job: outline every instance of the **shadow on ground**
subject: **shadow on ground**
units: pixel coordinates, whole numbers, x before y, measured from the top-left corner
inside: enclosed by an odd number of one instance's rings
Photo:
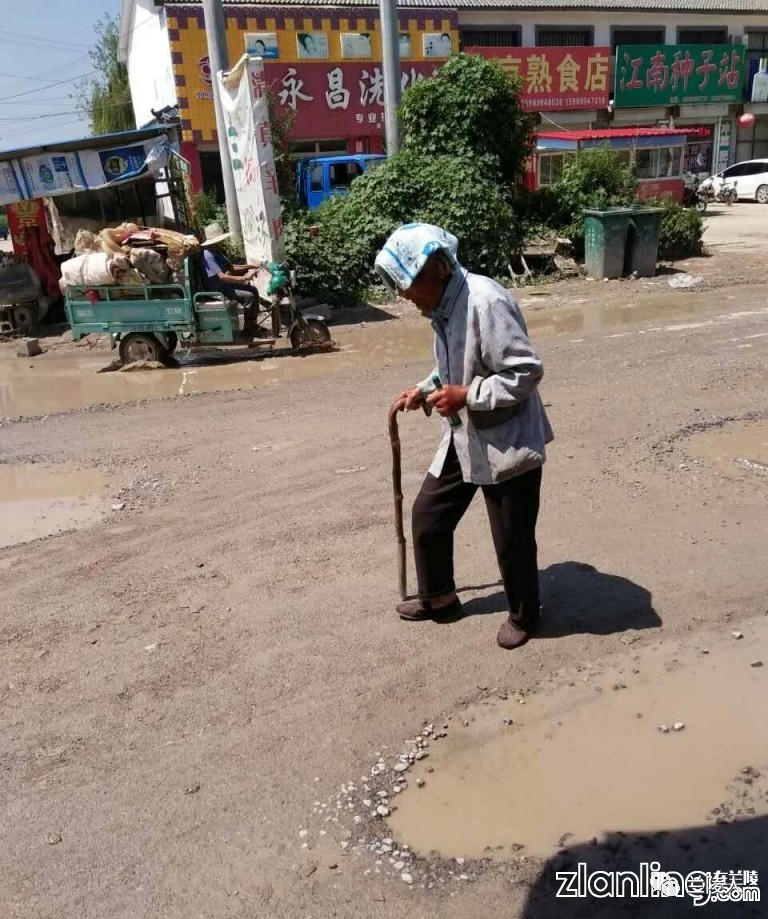
[[[659,919],[686,919],[702,916],[712,919],[744,919],[765,916],[768,873],[768,817],[758,817],[728,824],[703,826],[639,835],[614,832],[598,845],[580,845],[567,849],[547,862],[529,892],[520,919],[615,919],[619,917],[637,917]],[[586,874],[596,871],[628,871],[640,875],[642,863],[658,863],[660,872],[674,877],[664,885],[666,891],[674,892],[682,884],[682,896],[600,898],[595,896],[579,897],[557,897],[563,879],[557,879],[557,872],[577,872],[579,863],[586,864]],[[739,872],[737,880],[743,880],[742,871],[757,872],[757,882],[762,902],[746,902],[738,891],[729,902],[696,903],[687,892],[693,872],[720,873],[726,889],[732,888],[730,872]]]
[[[626,578],[601,572],[589,564],[573,561],[554,564],[540,572],[541,596],[543,615],[539,638],[552,638],[575,634],[607,635],[630,630],[657,628],[661,626],[661,619],[653,608],[651,594],[648,590]],[[489,596],[476,598],[463,605],[464,616],[482,615],[505,612],[507,608],[506,596],[502,590]]]

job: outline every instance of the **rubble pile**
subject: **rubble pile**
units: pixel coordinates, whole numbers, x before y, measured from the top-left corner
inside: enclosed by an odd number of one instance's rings
[[[97,235],[82,229],[76,234],[75,257],[63,263],[61,285],[63,293],[72,288],[91,288],[103,286],[134,287],[172,283],[183,269],[185,257],[199,251],[199,242],[195,237],[164,229],[141,228],[134,224],[123,224],[116,228],[106,228]]]

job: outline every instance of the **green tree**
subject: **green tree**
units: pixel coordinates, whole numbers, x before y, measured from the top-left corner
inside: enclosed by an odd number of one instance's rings
[[[97,38],[96,43],[90,54],[95,73],[78,84],[77,108],[90,119],[92,133],[96,135],[132,130],[135,126],[127,66],[118,61],[119,19],[106,14],[94,27]]]
[[[512,207],[519,193],[516,187],[531,149],[531,118],[522,111],[518,99],[519,84],[496,63],[463,53],[452,57],[437,74],[406,91],[399,113],[404,138],[402,151],[354,181],[347,196],[326,201],[315,213],[302,213],[286,222],[286,251],[299,268],[299,282],[303,290],[343,302],[355,302],[376,279],[372,271],[374,257],[388,235],[401,224],[420,220],[442,226],[459,237],[459,259],[468,269],[494,276],[506,274],[511,256],[520,248],[522,224]]]
[[[458,54],[451,57],[435,76],[416,84],[405,93],[399,113],[403,137],[403,149],[429,156],[446,155],[471,158],[495,172],[504,184],[512,187],[521,177],[526,159],[531,152],[533,119],[522,111],[519,100],[520,80],[506,72],[497,62],[466,54]]]
[[[470,158],[454,156],[424,156],[408,151],[404,151],[354,181],[347,197],[329,199],[315,212],[302,214],[287,223],[286,242],[289,256],[300,267],[299,284],[304,291],[342,302],[354,302],[366,288],[377,282],[372,270],[375,256],[389,234],[404,222],[420,221],[437,224],[456,234],[460,239],[459,258],[468,269],[498,276],[506,271],[509,257],[519,245],[518,224],[500,185],[488,176],[487,170]]]

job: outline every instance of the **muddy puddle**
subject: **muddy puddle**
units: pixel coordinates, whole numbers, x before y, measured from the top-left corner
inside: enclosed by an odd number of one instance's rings
[[[105,483],[100,472],[67,471],[35,464],[22,466],[0,465],[0,548],[6,548],[96,522],[106,513],[106,502],[101,492]]]
[[[11,356],[0,359],[0,417],[34,417],[104,404],[115,405],[184,395],[260,388],[289,381],[311,381],[361,368],[374,369],[393,363],[429,359],[432,331],[426,322],[423,326],[391,322],[360,330],[348,337],[340,351],[303,356],[277,353],[273,356],[257,358],[247,352],[205,351],[186,356],[179,352],[179,367],[130,374],[118,373],[98,374],[98,370],[110,363],[115,353],[103,351],[84,353],[52,353],[33,360],[20,360]]]
[[[583,333],[632,323],[683,318],[693,316],[701,310],[703,304],[693,297],[673,305],[660,295],[649,302],[633,303],[630,298],[625,303],[594,303],[584,299],[574,305],[548,309],[541,301],[533,304],[522,296],[521,303],[526,312],[528,328],[532,335],[537,336]]]
[[[186,395],[258,388],[294,381],[309,381],[343,374],[360,369],[377,369],[393,363],[428,362],[432,349],[432,331],[429,324],[411,316],[404,320],[397,319],[333,328],[340,351],[298,357],[290,353],[259,357],[245,351],[205,351],[187,355],[178,351],[178,368],[127,374],[119,373],[100,374],[96,372],[110,363],[116,352],[102,351],[54,351],[34,359],[17,359],[11,350],[0,352],[0,418],[35,417],[99,405],[114,405]],[[542,296],[530,296],[521,290],[518,295],[534,338],[589,332],[636,323],[693,316],[709,304],[706,297],[691,295],[681,298],[666,292],[629,291],[621,302],[599,303],[585,296],[565,300],[542,292]]]
[[[750,472],[768,475],[768,422],[755,421],[737,425],[732,425],[694,435],[687,442],[687,448],[693,455],[713,461],[724,475],[734,476]]]
[[[481,704],[455,718],[447,740],[431,746],[428,759],[414,765],[408,790],[399,796],[397,812],[389,819],[393,835],[418,853],[467,858],[511,858],[522,845],[529,856],[549,857],[563,844],[573,845],[619,831],[624,833],[672,830],[715,822],[711,812],[729,797],[727,788],[744,767],[768,762],[768,725],[764,705],[768,683],[768,624],[762,622],[745,629],[744,640],[733,640],[729,626],[713,639],[710,654],[690,651],[670,670],[668,653],[650,652],[655,659],[589,677],[578,674],[574,685],[528,697],[522,705],[517,699]],[[766,667],[754,666],[763,655]],[[757,803],[768,811],[765,798]]]

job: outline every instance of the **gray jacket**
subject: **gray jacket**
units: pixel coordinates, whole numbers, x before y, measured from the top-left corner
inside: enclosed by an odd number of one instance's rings
[[[494,484],[541,466],[546,458],[545,445],[554,438],[537,387],[543,376],[543,364],[530,343],[525,322],[516,301],[495,281],[457,268],[432,319],[435,334],[436,370],[442,383],[469,386],[467,409],[461,412],[462,426],[453,430],[444,418],[444,438],[429,472],[437,478],[441,474],[452,436],[465,481],[480,485]],[[418,385],[425,396],[436,389],[428,377]]]

